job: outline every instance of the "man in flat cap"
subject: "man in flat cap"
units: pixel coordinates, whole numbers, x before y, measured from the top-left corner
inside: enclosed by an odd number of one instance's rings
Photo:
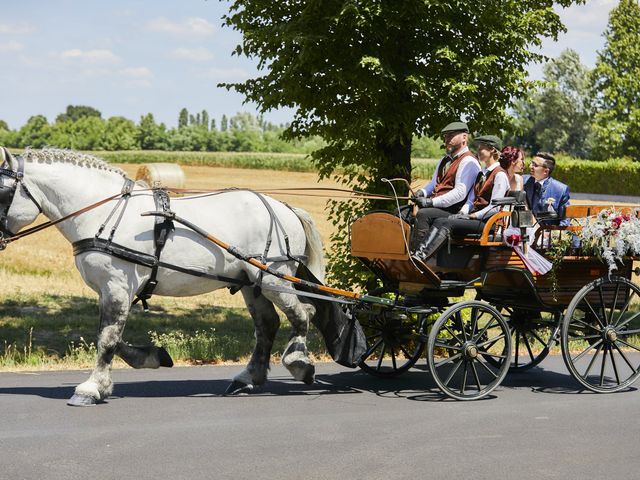
[[[441,132],[444,139],[446,155],[439,162],[430,182],[416,192],[415,203],[420,207],[416,217],[414,245],[419,253],[421,245],[432,242],[437,232],[429,231],[434,219],[458,213],[467,201],[476,179],[480,170],[480,165],[478,161],[468,148],[468,136],[469,130],[467,124],[460,121],[449,123]]]

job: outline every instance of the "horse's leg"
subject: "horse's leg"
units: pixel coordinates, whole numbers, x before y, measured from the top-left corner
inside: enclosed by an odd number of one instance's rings
[[[113,385],[111,377],[111,363],[121,340],[123,331],[130,308],[130,297],[128,291],[124,288],[116,288],[112,288],[107,292],[100,292],[100,330],[98,336],[96,365],[88,380],[77,386],[74,394],[67,404],[74,406],[87,406],[94,405],[105,400],[112,393]]]
[[[239,374],[234,377],[232,383],[228,388],[226,394],[234,394],[249,393],[255,386],[262,385],[266,381],[272,346],[281,321],[272,303],[262,294],[257,295],[253,287],[248,286],[241,289],[246,304],[255,325],[255,332],[256,344],[250,360],[246,368]]]
[[[267,282],[278,282],[275,277],[270,280],[265,280],[265,288],[262,293],[277,306],[286,316],[292,327],[292,332],[290,340],[285,349],[282,356],[282,362],[296,380],[302,381],[307,384],[314,383],[315,367],[312,361],[309,357],[306,345],[306,338],[308,331],[310,319],[315,315],[315,307],[309,303],[304,303],[300,301],[297,295],[272,291],[268,290]]]
[[[141,346],[131,345],[122,341],[117,344],[116,354],[130,366],[136,369],[146,368],[155,369],[162,367],[173,367],[173,361],[164,347],[158,347],[153,345],[147,346]]]

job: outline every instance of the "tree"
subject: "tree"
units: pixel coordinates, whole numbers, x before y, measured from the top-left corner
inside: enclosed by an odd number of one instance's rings
[[[620,0],[619,5],[610,11],[608,27],[604,33],[605,46],[598,56],[593,74],[593,86],[597,93],[594,125],[595,135],[595,155],[602,158],[629,156],[635,160],[640,160],[640,107],[637,102],[640,95],[640,23],[640,7],[637,0]]]
[[[0,120],[0,130],[10,130],[8,125],[6,121],[2,120]]]
[[[209,115],[207,111],[205,110],[204,109],[201,113],[200,119],[201,121],[200,125],[204,127],[204,128],[208,130],[209,128]]]
[[[182,128],[187,126],[189,122],[189,113],[187,109],[186,108],[182,108],[179,113],[178,124],[178,128]]]
[[[514,107],[514,129],[516,133],[512,143],[519,144],[532,151],[542,150],[567,153],[573,156],[585,158],[590,156],[591,140],[592,95],[589,80],[589,69],[581,63],[579,54],[568,48],[562,52],[558,58],[550,60],[544,67],[544,86],[533,92],[524,99],[517,102]]]
[[[149,113],[141,118],[136,137],[139,148],[145,150],[163,150],[167,148],[167,139],[166,128],[164,124],[156,124],[153,114]]]
[[[17,146],[24,147],[28,147],[41,148],[49,144],[51,129],[46,118],[42,115],[36,115],[29,118],[27,122],[19,131],[17,135]]]
[[[381,178],[411,178],[410,152],[413,134],[435,136],[446,123],[462,117],[468,120],[472,130],[495,131],[504,123],[507,106],[531,86],[526,77],[526,66],[543,57],[532,48],[540,45],[542,37],[555,37],[564,28],[550,0],[488,0],[479,8],[477,2],[470,0],[442,2],[419,0],[390,1],[372,0],[301,0],[297,1],[233,0],[229,15],[224,17],[225,24],[242,32],[243,38],[234,53],[256,58],[262,75],[244,82],[223,85],[245,95],[246,100],[258,104],[262,112],[281,107],[294,107],[294,120],[284,133],[288,139],[321,135],[327,145],[311,154],[321,176],[326,177],[341,169],[338,179],[344,184],[365,191],[391,193]],[[380,205],[332,202],[329,209],[332,222],[339,227],[334,235],[329,276],[337,285],[363,283],[367,275],[349,260],[347,220],[369,207],[393,208],[389,203]],[[565,6],[584,1],[561,0],[558,4]],[[407,188],[398,183],[399,193],[405,193]]]
[[[228,120],[226,115],[224,114],[223,113],[221,120],[221,132],[226,132],[228,128]]]
[[[94,108],[89,106],[85,106],[79,105],[76,106],[72,105],[68,105],[65,113],[59,114],[56,118],[56,122],[72,121],[76,121],[82,118],[93,117],[101,118],[101,112]]]
[[[137,138],[138,130],[134,122],[123,117],[115,116],[117,117],[111,117],[107,120],[103,134],[100,141],[100,149],[112,151],[117,150],[130,150],[139,148]]]

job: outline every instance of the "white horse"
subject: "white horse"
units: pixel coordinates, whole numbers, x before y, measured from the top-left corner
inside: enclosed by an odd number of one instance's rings
[[[266,381],[272,344],[279,326],[279,318],[274,305],[284,312],[294,331],[281,360],[296,380],[313,383],[315,370],[307,354],[306,339],[309,321],[316,312],[311,302],[301,302],[296,295],[273,290],[292,289],[289,283],[269,274],[262,276],[259,270],[179,224],[175,224],[175,230],[170,233],[161,254],[161,262],[209,275],[205,278],[162,267],[158,269],[154,295],[191,296],[238,285],[227,278],[242,282],[240,290],[255,324],[256,345],[248,365],[234,378],[228,393],[246,392]],[[15,158],[0,146],[3,157],[0,173],[0,229],[6,238],[34,221],[41,211],[50,220],[58,219],[121,191],[125,185],[134,186],[124,172],[93,156],[66,150],[51,149],[37,150],[27,149],[21,157]],[[270,265],[283,274],[296,275],[296,261],[281,259],[286,253],[283,232],[287,232],[291,255],[306,258],[306,266],[321,281],[324,274],[322,242],[311,218],[304,210],[292,208],[268,197],[262,197],[272,210],[271,215],[259,196],[252,192],[239,190],[213,195],[203,195],[170,199],[172,211],[248,254],[263,254],[270,232],[273,238],[267,257],[281,257]],[[115,353],[135,368],[171,366],[171,360],[163,349],[132,347],[121,340],[131,303],[150,277],[151,268],[99,251],[86,251],[75,256],[75,263],[84,280],[99,296],[100,318],[96,364],[88,380],[77,386],[69,404],[82,406],[100,403],[112,393],[111,364]],[[140,213],[157,210],[153,195],[144,185],[136,184],[127,200],[114,210],[117,199],[57,224],[62,235],[71,243],[94,238],[101,224],[106,223],[101,237],[107,238],[115,225],[112,243],[149,255],[154,255],[154,225],[157,217],[143,217]],[[281,228],[271,225],[274,214]],[[252,286],[260,280],[262,289]]]

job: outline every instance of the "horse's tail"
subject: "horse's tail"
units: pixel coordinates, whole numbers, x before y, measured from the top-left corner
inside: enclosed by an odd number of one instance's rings
[[[325,269],[323,243],[318,230],[310,214],[303,209],[292,207],[292,210],[301,222],[304,230],[307,242],[305,249],[305,254],[308,258],[307,267],[320,282],[324,282]]]

